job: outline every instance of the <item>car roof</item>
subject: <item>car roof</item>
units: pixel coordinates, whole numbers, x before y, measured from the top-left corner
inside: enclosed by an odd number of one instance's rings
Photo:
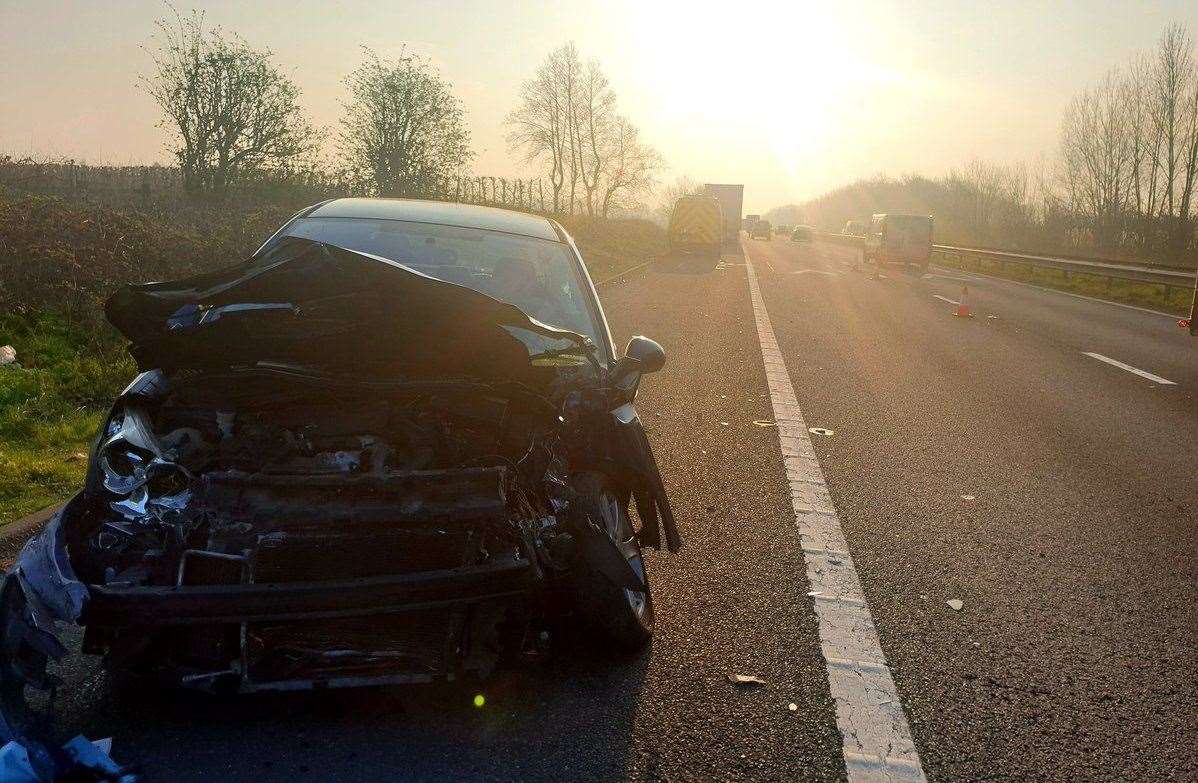
[[[304,217],[382,219],[407,221],[496,231],[548,240],[561,241],[552,221],[541,216],[491,207],[427,200],[391,198],[339,198],[319,204],[308,212]]]

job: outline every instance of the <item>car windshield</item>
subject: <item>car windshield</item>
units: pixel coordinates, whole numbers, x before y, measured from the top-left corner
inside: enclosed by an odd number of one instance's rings
[[[434,278],[461,285],[515,305],[538,322],[581,333],[602,346],[598,325],[589,307],[583,281],[570,248],[562,243],[487,230],[385,219],[307,217],[295,220],[285,231],[288,236],[301,237],[392,260]]]

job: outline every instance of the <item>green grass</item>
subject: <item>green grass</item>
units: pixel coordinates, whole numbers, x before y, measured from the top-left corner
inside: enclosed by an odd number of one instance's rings
[[[1170,286],[1167,295],[1163,285],[1119,280],[1097,275],[1065,271],[1011,262],[1002,264],[995,260],[966,255],[959,256],[949,253],[937,253],[935,257],[937,262],[946,266],[1055,289],[1111,301],[1129,304],[1181,315],[1188,314],[1193,290]]]
[[[76,456],[86,453],[101,419],[117,393],[135,375],[135,367],[109,326],[72,324],[57,314],[43,312],[32,316],[0,315],[0,345],[11,345],[17,350],[17,365],[0,366],[0,526],[69,496],[80,487],[87,461]]]
[[[663,254],[667,248],[666,232],[660,227],[648,221],[632,219],[598,219],[575,216],[559,218],[576,242],[594,281],[599,282],[610,278]]]

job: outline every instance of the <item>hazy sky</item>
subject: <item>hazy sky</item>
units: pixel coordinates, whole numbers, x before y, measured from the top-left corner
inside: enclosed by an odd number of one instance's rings
[[[573,39],[584,56],[600,59],[627,113],[672,166],[666,177],[684,173],[700,181],[745,182],[748,213],[806,198],[861,176],[913,172],[940,174],[975,157],[1033,164],[1054,153],[1060,112],[1073,94],[1137,51],[1152,46],[1166,24],[1181,20],[1198,37],[1198,0],[1034,2],[834,2],[657,2],[569,0],[553,3],[386,0],[263,0],[259,2],[179,0],[177,8],[203,8],[209,23],[237,31],[253,45],[270,48],[303,91],[302,101],[316,123],[335,130],[344,75],[359,63],[361,45],[388,56],[406,47],[429,58],[454,85],[465,105],[476,154],[474,172],[499,176],[525,173],[506,150],[502,119],[515,103],[518,87],[554,47]],[[155,19],[170,10],[158,0],[87,2],[0,0],[0,153],[64,156],[116,164],[166,161],[156,107],[136,86],[137,75],[149,69],[148,44]]]

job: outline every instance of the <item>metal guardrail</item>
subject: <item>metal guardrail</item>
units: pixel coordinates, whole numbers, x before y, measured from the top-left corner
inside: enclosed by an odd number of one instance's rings
[[[1169,302],[1171,289],[1193,290],[1195,283],[1195,271],[1103,259],[1071,258],[1039,254],[935,244],[932,253],[985,259],[999,264],[1000,270],[1004,270],[1009,265],[1055,269],[1064,273],[1067,280],[1076,274],[1107,278],[1108,291],[1115,280],[1162,286],[1162,301]],[[821,234],[821,238],[848,245],[859,247],[863,244],[860,237],[837,234]]]
[[[1002,265],[1012,263],[1045,268],[1052,268],[1071,273],[1079,273],[1115,279],[1188,289],[1192,287],[1195,275],[1192,271],[1105,260],[1091,260],[1005,251],[1000,251],[945,245],[933,245],[934,252],[981,257],[997,261]]]

